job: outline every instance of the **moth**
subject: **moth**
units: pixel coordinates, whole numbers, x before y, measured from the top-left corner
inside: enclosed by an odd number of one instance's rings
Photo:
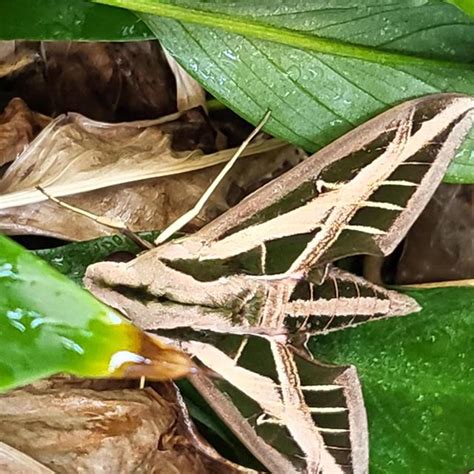
[[[270,473],[306,472],[311,473],[368,472],[368,445],[367,422],[360,383],[354,366],[329,366],[312,359],[303,349],[306,338],[372,321],[416,312],[420,307],[409,297],[373,284],[333,265],[336,260],[357,254],[386,255],[394,250],[429,200],[460,144],[473,126],[474,98],[455,94],[438,94],[406,102],[363,124],[261,188],[196,233],[164,243],[127,263],[102,262],[88,267],[85,283],[98,297],[127,316],[143,328],[177,344],[208,370],[189,376],[192,383],[222,419]]]

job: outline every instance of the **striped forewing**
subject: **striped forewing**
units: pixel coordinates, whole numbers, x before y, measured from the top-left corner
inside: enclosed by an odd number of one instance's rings
[[[224,274],[242,271],[252,274],[269,274],[305,271],[316,264],[355,254],[386,254],[394,249],[423,208],[439,183],[456,150],[472,126],[474,98],[452,94],[439,94],[407,102],[384,113],[360,126],[250,196],[187,240],[191,251],[188,255],[180,248],[182,260],[191,260],[195,272],[199,272],[196,265],[208,268],[212,265]],[[292,247],[291,262],[281,262],[279,257],[288,246]],[[175,259],[171,251],[170,260]]]
[[[184,341],[182,347],[207,367],[216,373],[218,377],[210,377],[201,373],[191,378],[196,387],[220,416],[263,464],[272,472],[367,472],[367,430],[365,413],[360,387],[354,368],[326,366],[305,358],[285,344],[274,339],[251,336],[221,335],[211,344],[199,341]]]
[[[326,272],[324,282],[313,282],[310,276],[297,284],[292,293],[290,300],[285,307],[285,326],[289,333],[317,335],[356,326],[363,323],[391,317],[407,315],[419,311],[420,307],[411,297],[382,287],[371,283],[365,279],[331,266]]]

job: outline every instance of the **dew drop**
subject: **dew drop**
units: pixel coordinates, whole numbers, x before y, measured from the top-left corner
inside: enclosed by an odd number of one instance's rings
[[[18,277],[17,276],[13,269],[13,265],[9,263],[5,263],[2,265],[0,265],[0,278],[6,278],[15,279]]]
[[[292,65],[287,71],[286,73],[289,78],[294,81],[296,81],[300,79],[301,73],[300,69],[295,65]]]
[[[223,53],[226,57],[232,60],[234,60],[238,59],[237,55],[232,51],[230,50],[224,50]]]
[[[31,329],[35,329],[45,323],[45,319],[41,317],[37,317],[31,320],[30,327]]]
[[[192,371],[193,365],[188,356],[181,351],[171,346],[162,343],[158,338],[150,336],[144,333],[140,333],[140,342],[138,351],[118,351],[111,356],[109,363],[109,370],[112,375],[129,378],[139,378],[143,376],[152,380],[168,380],[183,377],[187,375]]]
[[[12,326],[21,332],[25,332],[26,328],[24,324],[19,321],[15,320],[10,320],[10,322],[11,326]]]
[[[7,317],[11,320],[20,320],[24,316],[23,311],[22,309],[18,308],[14,309],[16,310],[8,310],[6,313]]]
[[[85,352],[83,348],[78,344],[74,341],[70,339],[65,337],[61,337],[61,342],[64,347],[69,350],[71,350],[77,353],[77,354],[84,355]]]
[[[123,320],[118,314],[113,311],[108,311],[106,314],[106,319],[107,319],[109,323],[116,325],[117,324],[123,324]]]

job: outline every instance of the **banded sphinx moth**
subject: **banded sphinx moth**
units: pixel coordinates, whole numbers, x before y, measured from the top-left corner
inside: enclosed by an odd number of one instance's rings
[[[355,368],[328,366],[311,359],[304,351],[305,338],[383,318],[414,313],[420,308],[410,297],[383,288],[331,265],[336,259],[357,254],[387,255],[396,247],[429,200],[464,137],[471,129],[474,112],[474,98],[452,94],[439,94],[404,103],[363,124],[266,185],[195,234],[167,242],[127,263],[105,262],[89,266],[85,284],[104,301],[127,315],[140,326],[176,343],[217,376],[210,377],[207,370],[193,375],[189,378],[217,413],[270,472],[347,472],[362,473],[368,471],[368,447],[367,424],[361,389]]]

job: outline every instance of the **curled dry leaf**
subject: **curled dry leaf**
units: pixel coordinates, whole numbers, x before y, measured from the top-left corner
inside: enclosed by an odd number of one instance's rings
[[[48,125],[51,120],[50,118],[30,110],[23,100],[16,98],[11,100],[0,116],[0,167],[5,164],[14,160],[42,129]]]
[[[164,48],[163,51],[170,67],[175,77],[176,85],[176,99],[178,112],[179,111],[187,110],[199,106],[205,107],[206,102],[205,91],[195,79],[191,77],[167,51]]]
[[[154,473],[207,473],[211,472],[234,473],[244,471],[221,457],[195,432],[181,399],[172,385],[158,385],[161,394],[151,388],[141,389],[126,388],[125,382],[49,380],[0,396],[0,441],[21,452],[45,466],[45,470],[15,472],[36,472],[43,474],[52,469],[57,473],[77,472],[123,474],[139,472]]]
[[[193,206],[218,172],[218,168],[212,166],[227,161],[236,149],[228,149],[207,154],[203,152],[215,149],[215,132],[202,112],[198,110],[191,110],[172,121],[165,119],[117,124],[95,122],[77,114],[59,117],[50,124],[10,167],[0,182],[0,230],[10,234],[34,233],[74,240],[82,240],[110,234],[110,230],[96,224],[89,219],[59,208],[34,187],[40,185],[57,197],[72,196],[65,201],[94,213],[122,219],[135,231],[163,228]],[[261,180],[261,167],[242,162],[227,181],[212,198],[204,212],[193,224],[197,226],[213,218],[227,208],[226,197],[229,189],[238,179],[247,181],[236,185],[241,189],[254,186]],[[274,139],[263,139],[245,149],[244,156],[260,155],[273,150],[265,159],[265,164],[272,173],[289,162],[300,159],[298,152]],[[279,157],[275,156],[275,150],[280,150]]]

